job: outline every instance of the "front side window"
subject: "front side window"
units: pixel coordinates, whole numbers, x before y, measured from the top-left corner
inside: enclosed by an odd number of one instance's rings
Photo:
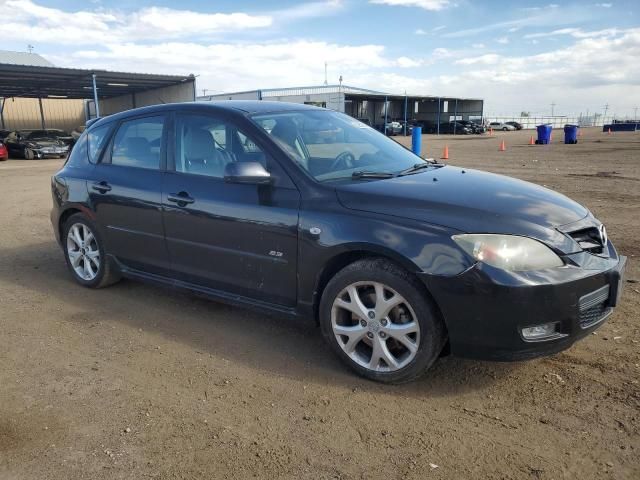
[[[104,125],[91,130],[87,133],[88,151],[89,161],[92,163],[96,163],[100,154],[105,146],[108,139],[111,128],[111,125]]]
[[[226,166],[233,162],[259,162],[267,169],[267,157],[259,147],[245,134],[241,132],[231,123],[210,116],[187,114],[179,114],[176,120],[176,143],[175,170],[179,172],[223,178]]]
[[[115,165],[149,169],[159,169],[162,146],[162,138],[164,123],[164,116],[155,116],[136,119],[122,122],[116,133],[113,144],[111,163]]]
[[[252,116],[252,120],[259,126],[264,129],[283,150],[318,181],[325,181],[351,178],[359,172],[389,174],[396,174],[424,161],[406,148],[365,124],[351,117],[337,112],[318,110],[303,110],[290,112],[277,112]]]

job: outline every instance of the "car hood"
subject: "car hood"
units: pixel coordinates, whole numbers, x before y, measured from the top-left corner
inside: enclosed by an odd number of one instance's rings
[[[536,238],[565,253],[580,251],[579,245],[555,228],[573,223],[589,215],[589,210],[563,195],[546,188],[531,183],[500,175],[480,171],[449,166],[445,166],[415,174],[382,180],[366,181],[337,186],[338,199],[346,208],[407,218],[448,227],[464,233],[498,233],[520,235]]]

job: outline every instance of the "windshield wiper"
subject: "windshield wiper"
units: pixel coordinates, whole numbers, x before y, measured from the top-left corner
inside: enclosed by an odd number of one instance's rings
[[[362,179],[375,178],[380,179],[391,178],[395,176],[395,173],[385,172],[363,171],[356,171],[352,173],[351,179]]]
[[[436,168],[444,165],[434,162],[433,163],[427,162],[417,163],[413,165],[413,166],[399,172],[397,176],[401,176],[414,173],[423,169],[428,168]]]

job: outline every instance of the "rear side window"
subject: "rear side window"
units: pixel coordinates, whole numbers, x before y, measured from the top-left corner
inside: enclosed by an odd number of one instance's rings
[[[112,125],[105,125],[100,127],[90,130],[87,135],[89,161],[94,164],[97,163],[99,157],[105,146],[108,139],[110,130]]]
[[[153,116],[122,122],[115,135],[112,152],[111,163],[115,165],[149,169],[159,169],[162,146],[162,137],[164,125],[164,116]]]
[[[87,144],[87,135],[83,133],[76,142],[72,149],[70,154],[65,164],[66,166],[75,167],[79,167],[87,164],[87,158],[88,153]]]

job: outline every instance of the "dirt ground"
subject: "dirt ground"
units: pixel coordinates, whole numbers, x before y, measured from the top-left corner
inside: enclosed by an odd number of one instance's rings
[[[323,343],[318,329],[312,324],[237,309],[178,292],[129,281],[95,292],[73,284],[49,226],[49,177],[62,164],[61,160],[0,162],[0,479],[179,479],[183,478],[394,479],[640,479],[640,282],[640,137],[640,133],[618,133],[608,136],[592,128],[574,145],[527,146],[530,132],[502,132],[493,137],[424,137],[424,153],[439,158],[446,142],[450,149],[449,163],[507,174],[554,188],[587,205],[607,226],[610,237],[630,261],[622,304],[602,328],[566,352],[545,359],[509,364],[442,358],[422,380],[402,386],[384,386],[363,380],[346,371]],[[505,138],[507,152],[498,152],[499,140]]]

